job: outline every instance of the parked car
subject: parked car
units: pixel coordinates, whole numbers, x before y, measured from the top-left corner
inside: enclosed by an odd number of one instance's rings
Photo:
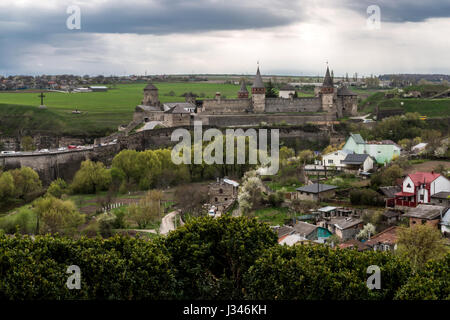
[[[64,151],[68,149],[65,147],[61,147],[57,149],[59,150],[57,151]]]
[[[75,149],[78,147],[74,145],[69,145],[68,148],[70,150]]]
[[[49,149],[42,149],[38,151],[41,153],[48,153],[49,151]]]
[[[1,154],[4,155],[10,154],[14,154],[17,152],[13,151],[1,151]]]
[[[208,213],[209,216],[214,217],[215,217],[216,213],[216,207],[214,206],[212,207],[211,207]]]

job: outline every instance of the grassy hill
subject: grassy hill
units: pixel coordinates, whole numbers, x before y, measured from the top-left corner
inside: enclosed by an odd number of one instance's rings
[[[126,124],[131,120],[136,105],[140,104],[143,98],[143,89],[147,84],[129,84],[117,85],[116,89],[111,89],[107,92],[69,93],[47,92],[44,103],[49,108],[45,110],[40,110],[36,107],[41,103],[37,93],[0,93],[0,130],[2,135],[9,135],[14,134],[19,130],[26,130],[30,132],[51,132],[57,134],[92,136],[101,136],[116,131],[119,124]],[[206,99],[214,97],[216,92],[221,92],[222,96],[229,98],[236,98],[240,86],[229,84],[199,83],[154,83],[158,88],[161,103],[184,101],[183,93],[192,92]],[[80,110],[83,114],[71,114],[74,109]]]
[[[410,98],[408,99],[396,99],[384,100],[379,103],[379,107],[382,109],[404,109],[405,112],[416,112],[422,115],[430,117],[450,117],[450,99],[432,99],[434,100],[415,98]],[[404,102],[402,107],[401,102]]]

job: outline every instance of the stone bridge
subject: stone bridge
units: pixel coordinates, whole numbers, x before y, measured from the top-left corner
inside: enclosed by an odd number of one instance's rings
[[[35,170],[39,175],[44,185],[49,185],[54,179],[61,178],[70,181],[79,169],[82,162],[89,159],[95,161],[100,161],[107,164],[111,162],[114,155],[120,151],[120,147],[117,143],[116,145],[109,145],[101,147],[81,150],[74,150],[46,153],[29,153],[6,155],[0,155],[0,167],[4,170],[10,170],[22,167],[29,167]]]

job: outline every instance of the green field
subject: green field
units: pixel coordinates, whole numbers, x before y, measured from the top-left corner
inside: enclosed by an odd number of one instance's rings
[[[430,99],[411,98],[407,99],[393,99],[382,101],[379,105],[380,109],[403,109],[407,112],[416,112],[422,115],[430,117],[443,117],[450,116],[450,99]],[[401,102],[404,102],[402,107]]]
[[[72,93],[47,92],[44,104],[49,108],[45,110],[40,110],[36,107],[41,103],[37,93],[0,93],[0,135],[11,135],[26,131],[32,134],[37,132],[83,136],[102,136],[116,131],[119,125],[126,124],[131,121],[134,109],[143,100],[143,89],[147,84],[122,84],[106,92]],[[240,86],[231,84],[197,83],[155,83],[159,90],[159,95],[161,103],[184,101],[183,93],[192,92],[198,95],[200,99],[214,98],[216,92],[221,92],[222,96],[229,98],[236,98]],[[78,109],[83,114],[72,114],[72,111]],[[169,95],[172,90],[173,95]]]

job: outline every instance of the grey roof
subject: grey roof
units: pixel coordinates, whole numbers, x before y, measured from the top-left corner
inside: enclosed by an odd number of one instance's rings
[[[162,111],[161,108],[162,107],[155,106],[139,105],[137,105],[135,110],[139,112],[140,111]]]
[[[355,96],[358,94],[356,94],[350,90],[345,86],[338,88],[337,93],[338,96]]]
[[[328,221],[327,224],[331,224],[334,225],[340,229],[346,229],[354,226],[363,222],[361,219],[345,217],[336,217],[338,218],[333,218]]]
[[[333,83],[333,79],[331,78],[328,66],[327,67],[327,68],[325,76],[323,83],[323,87],[334,87]]]
[[[424,219],[432,220],[437,218],[440,217],[441,212],[443,213],[445,212],[445,208],[441,206],[434,205],[430,205],[420,204],[418,206],[414,208],[410,208],[404,215],[404,216],[408,217]]]
[[[192,103],[186,102],[177,102],[173,103],[164,103],[163,108],[164,106],[164,111],[169,111],[175,108],[175,107],[179,108],[188,109],[195,109],[196,106]],[[178,112],[178,109],[177,110]]]
[[[361,164],[370,156],[367,154],[348,154],[344,160],[343,159],[342,163],[349,164]]]
[[[350,136],[354,139],[357,144],[365,144],[365,142],[361,135],[359,134],[355,134],[351,133]]]
[[[193,104],[189,103],[177,103],[179,104],[174,104],[176,105],[172,107],[168,110],[164,112],[166,113],[179,114],[188,113],[192,113],[184,108],[195,108],[195,106]]]
[[[396,193],[403,191],[401,190],[403,189],[399,186],[388,186],[384,187],[380,187],[379,189],[383,194],[386,197],[390,198],[394,198]]]
[[[302,236],[306,236],[310,234],[315,231],[318,227],[318,226],[308,223],[300,221],[294,225],[294,229],[296,233],[300,234]]]
[[[318,193],[318,188],[319,190],[319,192],[323,192],[339,188],[337,186],[324,184],[319,184],[315,183],[306,186],[300,187],[296,189],[298,191],[310,193]]]
[[[252,88],[265,88],[263,83],[259,68],[258,66],[254,82]]]
[[[290,226],[283,226],[276,229],[276,230],[278,237],[279,238],[280,238],[286,235],[292,234],[294,232],[294,228]]]
[[[149,83],[144,89],[145,90],[158,90],[153,84]]]
[[[450,192],[448,192],[442,191],[444,192],[440,192],[435,194],[431,196],[431,198],[444,199],[449,199],[450,201]]]
[[[239,92],[244,92],[248,93],[248,91],[246,85],[245,80],[242,80],[241,82],[241,86]]]

